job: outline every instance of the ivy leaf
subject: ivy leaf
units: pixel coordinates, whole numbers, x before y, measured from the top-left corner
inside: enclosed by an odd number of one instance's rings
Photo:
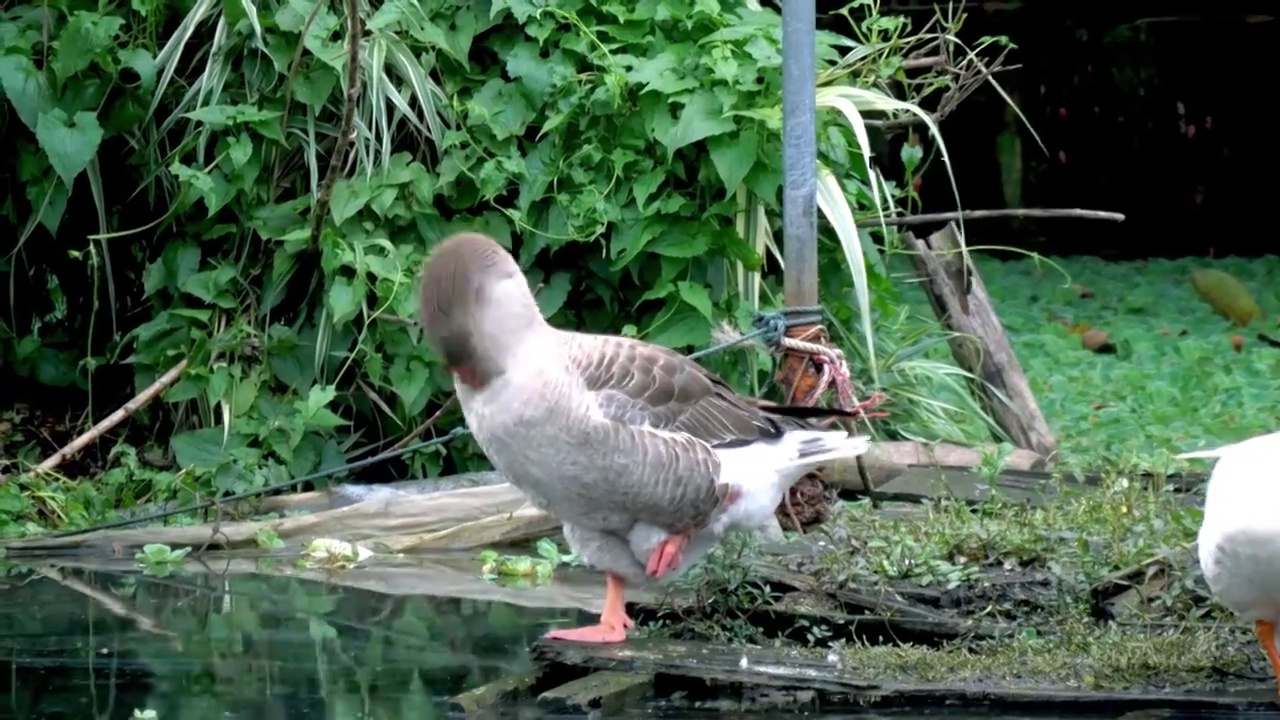
[[[549,318],[562,307],[571,287],[571,278],[568,272],[560,271],[552,275],[538,293],[537,301],[544,317]]]
[[[544,103],[550,92],[556,85],[554,66],[541,56],[539,46],[531,42],[523,42],[516,44],[506,55],[506,68],[508,75],[519,80],[528,93],[531,100],[539,104]]]
[[[336,225],[340,225],[365,207],[371,197],[367,183],[360,180],[354,180],[346,178],[340,178],[334,184],[330,200],[330,212]]]
[[[77,112],[72,120],[59,107],[40,114],[35,131],[38,144],[45,153],[54,169],[68,186],[72,186],[74,180],[93,160],[103,139],[103,131],[94,113],[86,111]]]
[[[677,122],[671,130],[659,138],[668,151],[668,160],[679,149],[700,140],[731,131],[736,127],[735,123],[724,115],[723,103],[711,90],[702,90],[690,96],[686,102]]]
[[[239,135],[228,139],[228,156],[235,168],[240,170],[249,160],[253,151],[253,141],[246,132]]]
[[[336,396],[336,389],[331,386],[312,386],[309,391],[306,400],[296,400],[293,406],[301,412],[305,421],[313,425],[331,428],[347,424],[348,422],[326,407]]]
[[[900,152],[900,158],[904,166],[905,173],[909,175],[919,164],[923,157],[923,147],[918,144],[913,146],[909,143],[903,143]]]
[[[211,427],[183,432],[173,436],[170,441],[170,446],[174,453],[176,462],[181,468],[214,469],[229,459],[229,453],[222,447],[223,433],[221,428]]]
[[[215,269],[194,273],[182,281],[180,287],[182,291],[192,295],[207,303],[230,309],[238,305],[236,298],[232,291],[233,286],[239,273],[234,266],[228,264],[218,265]]]
[[[529,122],[533,119],[533,111],[515,85],[498,78],[493,78],[480,89],[469,104],[472,121],[486,124],[498,140],[522,135]]]
[[[347,279],[339,277],[334,279],[333,283],[330,287],[327,298],[327,303],[335,325],[341,325],[353,319],[358,313],[363,297]]]
[[[157,77],[157,68],[155,58],[149,51],[139,48],[127,48],[119,52],[119,59],[122,67],[134,70],[139,77],[139,89],[147,94],[151,93],[154,89]]]
[[[632,194],[636,201],[637,206],[643,211],[647,200],[658,188],[661,184],[665,175],[663,171],[654,169],[635,180],[632,185]]]
[[[675,309],[654,325],[646,339],[650,342],[678,350],[689,346],[702,347],[709,343],[711,335],[711,323],[690,305],[673,300],[668,301],[676,305]]]
[[[293,84],[293,94],[296,99],[316,110],[320,110],[331,96],[338,82],[338,74],[326,66],[316,66],[311,71],[299,75]]]
[[[707,144],[712,161],[728,194],[732,196],[756,162],[759,139],[757,133],[747,130],[734,136],[722,135],[708,139]]]
[[[714,321],[712,303],[707,287],[687,281],[678,281],[677,286],[680,297],[689,305],[696,309],[709,323]]]
[[[691,228],[687,226],[679,226],[670,229],[657,239],[647,245],[646,250],[666,257],[683,258],[691,258],[706,254],[709,248],[707,239],[702,232],[690,232]]]
[[[58,80],[62,81],[88,68],[99,55],[114,46],[116,37],[124,23],[123,18],[114,15],[104,16],[95,12],[79,11],[72,15],[58,36],[57,49],[50,64]]]
[[[699,82],[681,66],[673,52],[668,50],[651,57],[638,60],[627,74],[628,82],[644,85],[642,92],[655,91],[662,95],[668,96],[697,87]],[[693,52],[693,48],[688,48],[688,52]]]
[[[282,115],[280,111],[262,109],[249,105],[208,105],[181,115],[196,122],[202,122],[216,129],[232,124],[259,123],[263,121],[276,121]]]
[[[36,131],[39,116],[53,108],[53,102],[50,90],[44,76],[36,67],[30,56],[9,55],[0,55],[0,86],[20,119],[32,132]]]

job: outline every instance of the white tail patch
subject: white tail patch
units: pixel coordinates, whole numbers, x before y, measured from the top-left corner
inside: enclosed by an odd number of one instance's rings
[[[852,436],[843,431],[797,430],[788,433],[776,441],[755,443],[747,446],[715,450],[721,462],[719,482],[733,485],[740,491],[737,499],[712,521],[710,526],[697,533],[685,551],[683,563],[665,577],[664,581],[678,577],[690,566],[700,561],[729,530],[753,531],[771,520],[785,493],[804,475],[831,462],[854,458],[870,450],[870,437]],[[628,536],[631,549],[641,563],[646,562],[651,552],[667,535],[666,530],[639,522]]]
[[[870,437],[854,436],[839,430],[796,430],[788,433],[776,441],[755,443],[748,446],[716,450],[721,462],[720,482],[737,486],[739,498],[713,521],[714,529],[721,532],[732,527],[748,530],[758,527],[772,518],[776,508],[792,485],[808,473],[834,461],[851,459],[867,452],[870,447]]]

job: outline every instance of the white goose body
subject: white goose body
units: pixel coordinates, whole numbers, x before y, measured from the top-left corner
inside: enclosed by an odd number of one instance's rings
[[[1179,458],[1217,458],[1207,486],[1203,519],[1198,535],[1198,556],[1207,584],[1219,602],[1242,618],[1255,624],[1255,630],[1268,655],[1280,684],[1280,657],[1276,655],[1275,638],[1276,628],[1280,623],[1280,433],[1271,433],[1215,449],[1181,454]]]
[[[489,237],[465,233],[441,241],[423,266],[422,317],[427,341],[453,370],[458,398],[469,429],[493,465],[537,505],[561,519],[569,546],[607,576],[605,609],[599,626],[552,633],[550,637],[592,642],[620,642],[631,623],[622,604],[625,585],[673,578],[707,553],[727,530],[755,528],[770,520],[788,489],[807,473],[826,463],[866,453],[870,441],[838,430],[817,430],[801,418],[822,414],[849,416],[845,411],[762,407],[742,397],[697,363],[669,349],[631,338],[570,332],[553,328],[543,319],[522,272],[509,253]]]

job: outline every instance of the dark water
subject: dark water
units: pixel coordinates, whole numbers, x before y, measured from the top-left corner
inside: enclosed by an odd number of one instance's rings
[[[10,567],[0,582],[0,718],[155,718],[159,720],[326,718],[332,720],[434,718],[449,715],[449,697],[506,675],[532,668],[527,645],[550,627],[588,619],[575,610],[529,608],[503,602],[427,596],[390,587],[369,589],[309,578],[262,574],[219,575],[214,567],[157,578],[131,571],[122,562],[120,571]],[[989,712],[956,708],[861,714],[857,718],[960,718],[997,717]],[[1208,717],[1145,712],[1129,715],[1125,720],[1153,720],[1177,717]],[[537,714],[532,707],[513,709],[512,716],[527,718]],[[1023,713],[1001,717],[1050,717]],[[818,715],[824,720],[854,715]],[[644,708],[636,708],[634,716],[649,715]]]
[[[576,611],[531,609],[497,602],[389,594],[290,577],[188,573],[159,578],[136,573],[65,570],[9,575],[0,593],[0,718],[132,718],[135,711],[154,710],[158,720],[254,718],[429,718],[445,715],[449,696],[531,666],[526,646],[553,623],[580,621]]]

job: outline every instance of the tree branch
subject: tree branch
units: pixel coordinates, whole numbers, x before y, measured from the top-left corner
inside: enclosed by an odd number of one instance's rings
[[[354,116],[361,89],[360,60],[359,50],[363,32],[362,21],[359,12],[359,0],[345,0],[347,25],[348,45],[346,72],[346,90],[341,121],[328,168],[318,193],[313,215],[310,241],[312,246],[318,245],[323,224],[330,205],[333,187],[344,163],[353,132]]]
[[[1084,209],[1018,208],[1003,209],[973,210],[890,217],[884,218],[884,224],[890,226],[911,226],[939,222],[980,220],[1002,218],[1067,218],[1121,222],[1125,220],[1124,214],[1114,212]],[[869,215],[858,218],[858,222],[867,222],[876,221],[878,217]]]

